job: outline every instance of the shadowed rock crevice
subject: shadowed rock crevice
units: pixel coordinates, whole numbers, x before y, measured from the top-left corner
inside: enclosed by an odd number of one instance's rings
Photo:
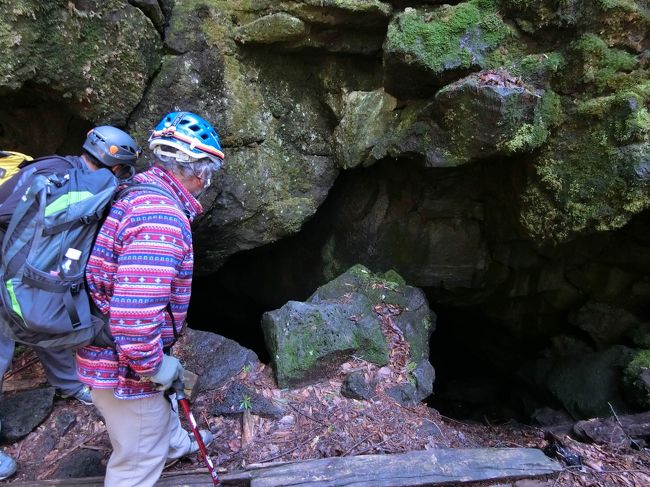
[[[62,95],[46,87],[38,86],[30,83],[17,91],[0,94],[0,149],[20,151],[35,157],[52,154],[79,154],[86,132],[92,128],[93,124],[81,118],[72,111],[66,103]]]

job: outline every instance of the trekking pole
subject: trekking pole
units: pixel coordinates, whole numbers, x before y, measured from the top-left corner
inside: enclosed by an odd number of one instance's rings
[[[207,449],[202,439],[196,422],[190,409],[189,402],[184,392],[184,385],[182,381],[178,380],[171,385],[176,394],[176,398],[178,403],[183,410],[199,447],[199,449],[210,474],[215,487],[223,487],[217,476],[216,470],[210,457],[208,454]]]

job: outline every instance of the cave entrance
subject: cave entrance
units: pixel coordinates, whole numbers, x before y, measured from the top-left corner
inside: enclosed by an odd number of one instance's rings
[[[27,86],[17,91],[0,95],[0,150],[11,150],[21,152],[36,157],[54,154],[65,155],[75,155],[80,153],[81,147],[87,133],[93,126],[91,123],[77,116],[70,111],[67,104],[60,101],[61,96],[40,87]]]
[[[452,418],[499,424],[513,419],[523,423],[529,423],[534,410],[548,405],[553,399],[539,397],[539,392],[534,389],[517,374],[522,364],[529,360],[535,345],[514,340],[505,328],[490,319],[477,307],[454,307],[434,304],[432,308],[437,316],[436,329],[430,340],[430,360],[436,371],[436,377],[433,394],[426,399],[426,403],[444,415]]]
[[[272,244],[234,254],[215,274],[195,276],[188,320],[193,328],[214,332],[234,340],[257,353],[263,363],[269,361],[261,327],[261,318],[264,312],[278,309],[291,300],[304,301],[320,286],[340,274],[339,269],[332,275],[326,275],[327,243],[334,229],[348,229],[349,222],[341,220],[347,208],[363,208],[346,200],[347,195],[386,195],[408,206],[412,200],[421,203],[428,193],[413,196],[412,186],[393,184],[388,187],[390,194],[380,188],[363,189],[364,180],[391,181],[396,179],[394,171],[404,171],[405,165],[396,169],[390,164],[379,164],[368,169],[347,171],[341,174],[330,191],[327,199],[299,233]],[[430,360],[437,372],[433,395],[429,398],[430,404],[448,416],[458,418],[473,418],[503,421],[513,418],[523,421],[530,421],[525,408],[539,402],[515,374],[518,366],[538,349],[524,348],[532,343],[518,344],[505,327],[491,321],[478,306],[443,305],[439,290],[422,287],[429,298],[429,306],[439,318],[430,345]],[[417,187],[435,187],[435,178],[441,178],[449,191],[456,191],[458,178],[473,173],[475,181],[483,180],[477,170],[427,170],[410,165],[414,177],[408,183]],[[360,262],[375,272],[387,271],[361,259]],[[197,274],[201,274],[201,264],[199,256],[196,263]],[[401,198],[400,191],[407,194],[408,199]]]

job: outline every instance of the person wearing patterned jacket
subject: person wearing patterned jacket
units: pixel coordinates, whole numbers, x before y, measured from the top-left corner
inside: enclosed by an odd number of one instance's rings
[[[154,185],[166,191],[167,195],[143,188],[130,191],[114,203],[96,239],[86,270],[88,289],[94,303],[107,320],[115,347],[87,346],[77,351],[77,370],[80,380],[91,388],[93,403],[103,416],[113,448],[107,467],[105,487],[154,486],[160,476],[166,460],[196,452],[198,445],[188,432],[182,429],[176,407],[163,393],[179,378],[182,382],[183,368],[178,359],[169,354],[179,328],[184,324],[190,298],[193,267],[191,221],[203,211],[197,197],[210,185],[212,176],[222,165],[223,155],[218,134],[210,124],[198,115],[188,112],[172,112],[165,116],[153,131],[148,142],[156,160],[151,168],[135,176],[136,181]],[[201,435],[207,444],[213,437],[206,429]]]

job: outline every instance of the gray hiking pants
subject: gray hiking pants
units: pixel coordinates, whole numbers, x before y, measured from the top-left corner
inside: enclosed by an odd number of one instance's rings
[[[58,392],[67,395],[73,395],[79,391],[84,386],[78,379],[76,372],[76,368],[74,356],[72,352],[65,350],[41,349],[43,348],[32,347],[42,363],[47,378],[50,384],[56,388]],[[2,377],[6,371],[10,368],[15,348],[15,342],[7,337],[0,331],[0,391],[2,384]]]

